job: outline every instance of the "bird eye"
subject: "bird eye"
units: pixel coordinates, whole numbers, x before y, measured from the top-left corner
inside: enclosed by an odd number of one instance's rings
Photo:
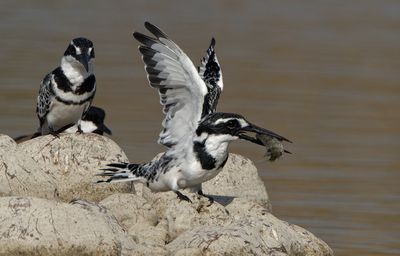
[[[238,123],[234,120],[231,120],[227,122],[227,128],[232,129],[236,128],[237,124]]]

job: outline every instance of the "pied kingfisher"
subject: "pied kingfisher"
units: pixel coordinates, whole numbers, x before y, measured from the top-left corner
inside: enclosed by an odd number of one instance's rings
[[[95,56],[93,45],[91,41],[85,38],[75,38],[70,43],[61,60],[61,65],[50,73],[46,75],[41,84],[37,101],[37,106],[36,110],[40,123],[39,131],[42,135],[49,134],[57,135],[60,132],[76,124],[79,132],[82,132],[80,125],[80,120],[86,113],[90,106],[96,90],[95,81],[95,77],[93,73],[93,60]]]
[[[241,115],[229,113],[214,113],[217,101],[223,87],[221,70],[214,51],[215,40],[213,40],[202,63],[201,67],[197,70],[184,52],[167,35],[154,25],[146,22],[145,26],[154,36],[153,38],[137,32],[132,35],[143,45],[139,47],[151,87],[158,89],[164,112],[166,116],[162,124],[164,128],[161,132],[158,142],[169,149],[159,157],[146,164],[120,163],[111,163],[97,175],[109,178],[97,182],[114,182],[135,181],[145,183],[153,192],[173,190],[180,199],[191,201],[188,197],[180,193],[180,189],[188,188],[202,196],[207,196],[212,203],[212,198],[204,194],[201,188],[202,183],[215,177],[223,168],[228,158],[228,147],[231,142],[238,139],[244,139],[263,146],[261,141],[254,136],[258,134],[264,134],[275,138],[281,141],[290,141],[275,133],[250,123]]]
[[[85,133],[95,133],[101,135],[105,133],[111,135],[112,135],[112,131],[106,126],[104,122],[105,120],[105,111],[101,108],[94,106],[90,106],[90,107],[86,114],[81,120],[80,124],[82,132]],[[74,133],[78,132],[78,126],[77,124],[65,130],[66,133]]]

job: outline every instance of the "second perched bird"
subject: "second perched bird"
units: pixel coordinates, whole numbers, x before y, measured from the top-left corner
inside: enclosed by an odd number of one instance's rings
[[[73,39],[66,50],[61,60],[61,65],[50,73],[46,75],[41,84],[37,101],[37,106],[36,110],[40,123],[39,131],[42,135],[49,134],[56,135],[71,126],[76,125],[81,133],[80,122],[81,118],[86,114],[90,106],[96,90],[95,81],[95,77],[93,73],[93,60],[95,56],[93,44],[90,40],[81,37]]]
[[[164,128],[160,134],[159,143],[168,147],[167,151],[157,158],[146,164],[120,163],[111,163],[98,175],[109,178],[98,182],[112,182],[135,181],[145,183],[152,191],[165,191],[172,190],[182,199],[190,201],[188,197],[180,193],[180,189],[189,188],[200,195],[208,197],[212,201],[210,197],[203,194],[201,187],[202,183],[213,178],[223,169],[228,157],[228,147],[231,142],[238,139],[244,139],[260,145],[264,145],[254,134],[264,134],[282,141],[290,141],[282,136],[250,123],[242,115],[227,113],[215,113],[216,103],[222,88],[222,76],[219,65],[214,52],[214,39],[198,72],[191,61],[186,55],[167,35],[154,25],[146,22],[145,26],[155,37],[150,37],[135,31],[134,36],[142,45],[138,48],[143,57],[150,85],[159,90],[161,103],[164,107],[165,118],[162,124]]]

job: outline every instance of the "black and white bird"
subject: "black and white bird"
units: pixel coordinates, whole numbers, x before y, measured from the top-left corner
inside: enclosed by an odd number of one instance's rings
[[[81,129],[83,133],[95,133],[101,135],[105,134],[112,135],[112,131],[106,126],[105,121],[105,117],[106,113],[105,112],[102,108],[94,106],[90,106],[90,107],[86,114],[82,119],[80,123]],[[65,130],[66,133],[74,133],[78,132],[78,126],[76,123],[75,125]]]
[[[153,192],[173,190],[180,199],[191,201],[178,190],[188,188],[202,196],[210,197],[204,194],[201,188],[202,183],[215,177],[223,168],[228,158],[228,147],[231,142],[238,139],[244,139],[260,145],[264,145],[254,135],[259,134],[265,134],[281,141],[290,141],[275,133],[250,123],[241,115],[229,113],[214,113],[217,101],[223,87],[221,70],[214,51],[215,40],[213,40],[199,70],[196,69],[191,61],[187,56],[167,35],[154,25],[146,22],[145,26],[154,36],[153,38],[135,31],[134,36],[142,45],[139,47],[151,87],[158,89],[164,112],[166,116],[162,124],[164,129],[161,131],[158,142],[169,149],[159,157],[146,164],[120,163],[111,163],[97,175],[109,178],[98,182],[116,182],[135,181],[145,183]]]
[[[93,44],[90,40],[81,37],[73,39],[70,43],[61,60],[61,65],[50,73],[46,75],[41,84],[37,101],[37,106],[36,110],[40,123],[39,131],[42,135],[49,134],[55,135],[72,126],[77,125],[78,131],[81,133],[80,122],[87,112],[90,106],[96,91],[95,81],[95,77],[93,73],[93,61],[95,57]]]

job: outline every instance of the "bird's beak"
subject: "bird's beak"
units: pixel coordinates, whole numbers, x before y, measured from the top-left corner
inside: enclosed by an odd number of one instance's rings
[[[286,141],[291,143],[291,141],[280,135],[268,130],[261,127],[259,127],[253,124],[249,124],[249,125],[241,129],[241,130],[238,136],[241,139],[243,139],[251,142],[256,144],[264,146],[264,143],[258,138],[257,134],[260,135],[266,135],[276,139],[280,141]]]
[[[101,130],[105,133],[111,135],[112,135],[112,131],[103,123],[101,126]]]
[[[77,55],[77,59],[84,67],[87,72],[89,72],[89,58],[87,54],[79,54],[81,55]]]

